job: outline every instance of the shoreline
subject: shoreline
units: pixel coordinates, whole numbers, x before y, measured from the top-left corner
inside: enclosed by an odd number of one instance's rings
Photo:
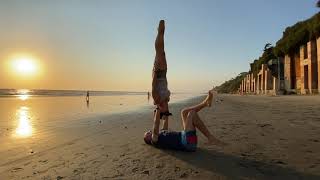
[[[199,149],[193,153],[157,149],[144,143],[142,138],[144,132],[152,127],[152,108],[114,116],[109,116],[102,119],[98,118],[88,124],[84,123],[79,127],[71,128],[65,127],[62,133],[54,138],[47,140],[44,146],[37,146],[36,142],[31,155],[28,151],[23,158],[0,165],[0,177],[7,179],[107,179],[178,179],[182,178],[189,179],[320,179],[320,136],[318,132],[320,123],[319,115],[320,109],[309,109],[320,102],[320,98],[307,98],[307,100],[300,96],[285,96],[278,98],[263,96],[253,96],[219,95],[219,101],[213,104],[214,108],[206,109],[199,115],[215,136],[229,144],[227,147],[206,146],[204,137],[199,132]],[[203,97],[199,96],[180,103],[171,103],[171,110],[173,114],[169,121],[169,128],[175,130],[181,130],[180,111],[183,107],[200,102]]]
[[[49,147],[50,150],[55,148],[86,137],[100,132],[101,131],[96,132],[98,127],[104,131],[108,130],[120,125],[130,123],[132,121],[138,121],[137,117],[130,121],[130,118],[135,115],[139,115],[145,117],[150,113],[150,119],[152,122],[152,111],[154,106],[150,105],[144,105],[125,111],[120,111],[107,113],[93,114],[89,116],[85,117],[75,118],[70,121],[63,122],[63,126],[58,126],[46,131],[44,136],[43,134],[41,138],[34,137],[28,138],[10,139],[15,141],[22,142],[22,144],[29,144],[28,147],[23,149],[22,151],[14,152],[16,150],[0,148],[0,153],[6,157],[6,152],[12,152],[14,153],[9,155],[12,157],[18,157],[11,160],[6,160],[1,158],[0,169],[0,174],[1,174],[3,167],[7,165],[28,157],[28,155],[34,155],[33,152],[40,152],[47,151],[48,148],[44,145],[44,141],[50,142],[55,145]],[[197,96],[177,101],[170,104],[173,107],[179,106],[188,102],[193,101],[201,97],[202,96]],[[126,128],[126,125],[122,126]],[[67,138],[63,138],[64,135]],[[13,149],[16,147],[13,145]],[[21,156],[21,154],[24,150],[24,152]]]

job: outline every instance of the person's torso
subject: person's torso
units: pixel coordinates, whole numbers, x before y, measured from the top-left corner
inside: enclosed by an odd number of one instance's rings
[[[177,132],[173,131],[161,130],[158,137],[158,141],[155,146],[160,148],[169,149],[183,150],[184,148],[184,147],[181,142],[181,132]]]

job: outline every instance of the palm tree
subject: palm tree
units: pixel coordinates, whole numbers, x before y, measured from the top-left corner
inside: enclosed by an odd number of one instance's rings
[[[264,51],[266,51],[271,47],[271,43],[266,43],[264,47]]]

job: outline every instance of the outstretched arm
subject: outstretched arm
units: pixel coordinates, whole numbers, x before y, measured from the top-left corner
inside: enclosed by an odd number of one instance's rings
[[[168,124],[169,116],[164,116],[163,119],[162,129],[164,130],[168,130]]]
[[[152,133],[152,140],[153,142],[157,142],[158,140],[159,133],[160,119],[160,110],[158,109],[156,109],[154,115],[154,121]]]

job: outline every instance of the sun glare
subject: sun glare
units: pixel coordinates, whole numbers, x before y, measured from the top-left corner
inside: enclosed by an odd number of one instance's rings
[[[22,56],[20,57],[16,57],[12,59],[12,66],[13,70],[16,74],[23,75],[35,75],[37,73],[38,69],[36,61],[33,57]]]

